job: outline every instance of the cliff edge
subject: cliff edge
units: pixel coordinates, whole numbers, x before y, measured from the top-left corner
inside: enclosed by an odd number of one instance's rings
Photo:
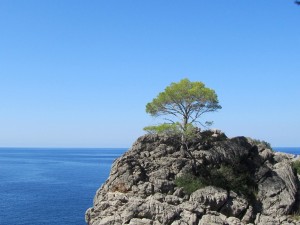
[[[93,207],[88,209],[86,213],[86,222],[90,225],[117,225],[121,224],[142,225],[244,225],[248,224],[267,225],[275,225],[279,224],[290,225],[300,224],[296,219],[295,212],[299,211],[299,180],[295,171],[292,167],[293,155],[273,152],[265,143],[243,137],[227,138],[225,134],[217,131],[198,132],[197,138],[188,145],[189,152],[183,152],[177,137],[164,135],[148,134],[137,139],[132,148],[114,162],[108,179],[97,192],[94,201]]]

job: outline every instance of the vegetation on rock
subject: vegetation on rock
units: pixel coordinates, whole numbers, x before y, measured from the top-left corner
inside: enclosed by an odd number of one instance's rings
[[[269,149],[272,150],[271,144],[263,140],[255,139],[251,139],[252,143],[256,145],[263,145],[264,147]]]
[[[292,166],[293,168],[297,173],[298,174],[300,175],[300,160],[299,160],[292,162]]]
[[[194,170],[197,170],[197,163],[189,148],[191,143],[196,139],[200,131],[196,124],[200,124],[204,126],[199,119],[204,113],[213,112],[221,108],[218,101],[218,98],[214,90],[208,88],[201,82],[192,82],[186,78],[177,83],[172,83],[166,87],[164,91],[158,94],[159,95],[146,105],[146,112],[155,117],[160,116],[167,116],[167,118],[163,118],[169,122],[154,126],[148,126],[143,129],[149,133],[154,133],[159,134],[163,133],[175,138],[174,139],[181,145],[180,149],[183,155],[187,154],[193,162],[193,166]],[[205,122],[206,125],[211,125],[213,122]]]
[[[190,194],[197,190],[206,186],[207,186],[206,182],[204,182],[198,177],[195,176],[191,174],[185,174],[185,175],[178,177],[175,180],[175,185],[179,187],[182,187],[184,191],[188,194]]]
[[[184,191],[189,194],[203,187],[208,186],[213,186],[222,188],[228,191],[228,192],[233,191],[239,194],[241,194],[248,198],[249,200],[253,200],[256,194],[257,186],[254,181],[247,167],[241,164],[237,165],[222,164],[216,167],[206,169],[206,171],[200,171],[200,174],[198,176],[189,174],[185,174],[179,177],[175,180],[175,184],[179,187],[183,187]],[[203,174],[208,174],[208,176],[203,176]]]

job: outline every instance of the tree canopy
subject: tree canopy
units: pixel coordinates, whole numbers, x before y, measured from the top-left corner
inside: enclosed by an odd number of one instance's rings
[[[208,88],[201,82],[192,82],[188,79],[183,79],[177,83],[172,83],[166,87],[164,91],[158,94],[159,95],[146,105],[146,112],[155,117],[160,116],[168,116],[168,118],[164,118],[170,122],[170,123],[180,127],[184,132],[189,128],[191,124],[199,123],[203,125],[198,119],[205,113],[209,112],[213,112],[222,108],[219,104],[218,98],[214,90]],[[173,128],[172,126],[167,128]],[[144,129],[147,130],[147,127]],[[173,120],[176,119],[177,121]]]

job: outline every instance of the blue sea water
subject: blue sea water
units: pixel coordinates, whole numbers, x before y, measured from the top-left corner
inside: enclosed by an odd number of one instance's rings
[[[273,150],[279,152],[283,152],[291,154],[300,155],[300,147],[273,147]]]
[[[113,161],[118,157],[124,153],[127,149],[23,149],[9,148],[11,149],[0,148],[0,225],[85,225],[84,217],[86,209],[92,206],[94,196],[96,191],[107,178]]]
[[[124,153],[127,149],[31,149],[9,148],[11,149],[0,148],[0,225],[85,225],[84,216],[86,209],[92,206],[92,202],[96,191],[107,178],[113,161],[118,157]],[[274,148],[275,151],[285,152],[295,154],[300,154],[300,148]]]

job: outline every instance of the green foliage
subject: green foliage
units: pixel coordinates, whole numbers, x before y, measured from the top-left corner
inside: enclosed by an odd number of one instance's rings
[[[246,167],[240,164],[236,165],[227,165],[223,164],[218,167],[202,169],[206,171],[200,171],[200,175],[198,176],[187,174],[180,177],[175,180],[175,184],[180,187],[183,187],[185,191],[189,194],[197,190],[206,186],[213,186],[222,188],[228,191],[233,191],[239,194],[242,194],[250,200],[254,200],[257,193],[257,187],[250,174]],[[203,174],[207,174],[204,178]]]
[[[147,131],[149,133],[154,133],[163,134],[161,133],[176,135],[176,134],[180,134],[180,129],[177,123],[171,124],[164,123],[156,126],[148,126],[144,128],[144,131]]]
[[[263,140],[255,139],[251,139],[253,144],[257,145],[261,145],[266,146],[264,147],[272,150],[271,144]]]
[[[175,185],[179,187],[183,187],[184,191],[189,194],[190,194],[197,190],[206,186],[207,186],[206,184],[202,182],[199,178],[190,174],[189,174],[182,176],[175,179]]]
[[[214,90],[208,88],[201,82],[192,82],[187,79],[183,79],[177,83],[171,83],[171,85],[165,88],[164,92],[159,93],[159,95],[146,105],[146,112],[153,116],[157,116],[166,115],[171,117],[175,117],[180,120],[181,128],[182,130],[186,130],[188,124],[190,123],[199,122],[198,119],[203,113],[216,111],[222,107],[219,105],[217,96]],[[173,120],[172,123],[176,123]]]
[[[262,144],[266,146],[267,148],[272,150],[271,144],[269,142],[263,141],[262,140]]]
[[[223,188],[229,191],[233,191],[237,193],[242,194],[249,197],[254,194],[253,191],[256,190],[256,185],[254,181],[253,181],[249,172],[246,167],[244,167],[241,165],[228,165],[222,164],[219,168],[215,168],[210,171],[210,177],[209,184],[214,186]]]
[[[194,126],[192,123],[188,123],[186,126],[185,130],[183,130],[183,133],[186,139],[190,141],[195,138],[197,137],[197,131],[201,131],[200,130],[199,128]]]
[[[298,173],[296,174],[299,174],[300,176],[300,160],[296,160],[298,161],[294,161],[292,164],[293,169]]]

